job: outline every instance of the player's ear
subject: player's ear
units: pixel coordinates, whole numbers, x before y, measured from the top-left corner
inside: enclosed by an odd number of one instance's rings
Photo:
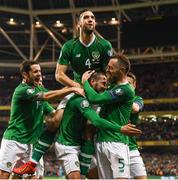
[[[27,79],[28,75],[25,71],[24,73],[23,71],[22,76],[24,79]]]
[[[81,28],[81,21],[79,20],[77,24],[77,28]]]
[[[93,87],[93,86],[95,82],[95,81],[92,77],[92,80],[91,78],[89,82],[92,87]]]
[[[81,26],[79,22],[76,27],[77,31],[80,31],[80,28]]]

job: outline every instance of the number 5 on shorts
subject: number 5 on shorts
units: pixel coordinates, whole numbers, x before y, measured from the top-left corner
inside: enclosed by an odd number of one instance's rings
[[[124,172],[124,166],[125,168],[124,159],[118,159],[119,167],[119,172]]]

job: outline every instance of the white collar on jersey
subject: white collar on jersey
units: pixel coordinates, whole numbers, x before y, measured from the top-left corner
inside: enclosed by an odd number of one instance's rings
[[[124,85],[129,83],[127,80],[126,82],[120,83],[118,84],[120,85]]]
[[[90,43],[86,45],[82,40],[80,36],[79,40],[85,47],[89,47],[95,40],[96,37],[94,33],[92,39]]]

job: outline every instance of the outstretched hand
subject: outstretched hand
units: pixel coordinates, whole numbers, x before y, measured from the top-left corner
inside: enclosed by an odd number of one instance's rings
[[[90,70],[88,71],[86,71],[82,76],[82,84],[86,83],[84,82],[88,80],[95,71],[96,70],[91,70],[93,71]]]
[[[129,136],[137,136],[142,134],[142,132],[139,128],[138,130],[135,125],[128,123],[130,124],[125,125],[121,127],[121,133],[122,133]]]

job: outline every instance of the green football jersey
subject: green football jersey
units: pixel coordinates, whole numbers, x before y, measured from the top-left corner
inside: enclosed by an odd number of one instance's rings
[[[92,69],[99,70],[105,70],[106,66],[108,62],[108,57],[112,55],[112,47],[110,43],[106,40],[96,35],[93,41],[87,46],[82,43],[79,38],[76,38],[68,41],[63,45],[58,62],[59,64],[64,65],[71,65],[74,75],[74,80],[80,83],[81,81],[81,77],[84,72],[88,70],[94,70]]]
[[[52,112],[54,109],[45,101],[36,101],[35,96],[40,92],[44,91],[46,90],[42,87],[38,86],[36,87],[32,87],[24,83],[20,83],[15,90],[12,98],[11,107],[10,119],[8,127],[5,132],[3,136],[4,139],[13,140],[17,141],[23,144],[34,144],[40,135],[42,131],[43,125],[43,120],[44,114],[48,114]]]
[[[135,96],[134,99],[134,103],[138,104],[139,106],[139,112],[134,114],[131,113],[130,119],[131,123],[137,125],[139,120],[139,113],[143,108],[143,99],[139,96]],[[129,137],[129,149],[132,150],[138,149],[137,143],[136,141],[136,137],[132,136],[133,137]]]
[[[133,88],[129,83],[112,86],[106,91],[100,94],[99,94],[92,88],[91,87],[87,81],[86,81],[84,85],[84,87],[88,100],[92,103],[98,103],[103,104],[101,108],[100,116],[103,118],[107,119],[109,122],[119,124],[117,125],[122,126],[128,124],[129,120],[135,93]],[[98,132],[98,134],[97,141],[102,142],[119,142],[123,143],[128,144],[128,136],[125,135],[119,132],[115,132],[107,130],[101,129]]]
[[[57,141],[62,144],[72,146],[80,146],[82,142],[82,137],[85,127],[87,120],[91,121],[93,125],[100,129],[106,129],[119,132],[121,127],[117,124],[116,123],[112,123],[100,117],[91,106],[86,98],[76,95],[72,97],[71,97],[67,103],[60,126],[60,133],[58,137]]]

